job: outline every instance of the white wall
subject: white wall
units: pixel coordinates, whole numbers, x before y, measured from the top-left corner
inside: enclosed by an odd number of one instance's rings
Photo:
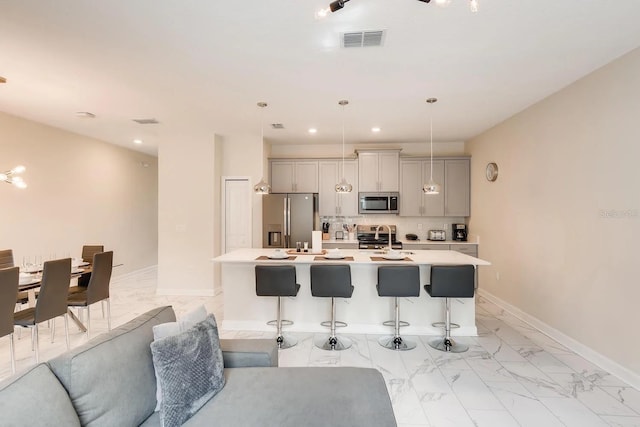
[[[493,266],[480,269],[480,282],[483,289],[614,361],[640,377],[640,341],[638,335],[640,294],[637,244],[640,237],[640,128],[638,124],[640,103],[640,50],[635,50],[468,142],[468,152],[472,157],[472,203],[470,229],[481,236],[480,257],[492,262]],[[490,184],[484,177],[485,164],[496,161],[500,169],[498,180]]]
[[[220,179],[222,171],[219,145],[223,142],[214,135],[207,139],[201,139],[185,135],[166,137],[159,145],[159,199],[158,222],[159,243],[158,258],[158,283],[157,292],[161,294],[184,295],[214,295],[214,267],[211,260],[219,249],[220,199]]]
[[[104,244],[106,250],[114,250],[114,262],[124,264],[113,271],[117,275],[157,264],[157,158],[0,112],[0,172],[23,163],[27,168],[24,178],[29,184],[25,191],[0,182],[0,249],[13,249],[16,263],[21,264],[24,257],[48,259],[52,257],[80,256],[82,244]]]

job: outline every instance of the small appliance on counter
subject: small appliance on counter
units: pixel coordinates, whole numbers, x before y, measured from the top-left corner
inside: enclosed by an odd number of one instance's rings
[[[427,239],[431,241],[445,241],[446,239],[446,234],[445,230],[429,230],[428,233],[428,237]]]
[[[467,241],[468,230],[466,224],[452,224],[452,228],[453,234],[452,239],[456,241]]]
[[[408,234],[406,234],[405,237],[406,239],[412,241],[416,241],[418,240],[418,236],[416,234],[410,233]]]

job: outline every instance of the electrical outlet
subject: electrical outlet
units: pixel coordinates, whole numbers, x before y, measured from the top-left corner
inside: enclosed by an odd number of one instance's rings
[[[422,230],[423,226],[422,223],[421,223],[417,224],[417,226],[418,230]]]

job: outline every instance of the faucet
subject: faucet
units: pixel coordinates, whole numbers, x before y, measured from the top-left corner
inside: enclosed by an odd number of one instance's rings
[[[392,250],[392,244],[391,231],[391,227],[388,225],[378,225],[376,228],[375,234],[374,238],[377,239],[379,238],[379,229],[384,226],[388,228],[388,249],[391,250]]]

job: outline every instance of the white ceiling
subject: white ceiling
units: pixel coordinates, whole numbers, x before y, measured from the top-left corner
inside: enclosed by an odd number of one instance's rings
[[[153,154],[160,142],[177,140],[181,137],[210,137],[214,134],[260,134],[260,113],[257,101],[270,103],[264,111],[264,124],[283,123],[285,130],[265,129],[265,137],[272,143],[336,143],[341,141],[341,98],[351,101],[345,109],[347,142],[425,141],[430,110],[433,114],[435,141],[463,141],[475,136],[543,98],[640,45],[640,0],[563,0],[549,1],[517,0],[480,0],[480,12],[470,14],[466,0],[453,0],[448,9],[414,0],[351,0],[343,9],[319,21],[313,14],[330,0],[134,0],[87,1],[83,0],[0,0],[0,76],[7,77],[7,84],[0,84],[0,110],[5,112]],[[383,47],[341,49],[340,33],[348,31],[385,29]],[[132,118],[157,118],[159,125],[138,125]],[[95,120],[75,117],[78,110],[96,113]],[[440,98],[429,110],[426,97]],[[145,140],[139,148],[130,143],[135,137]],[[370,133],[372,125],[383,128],[378,135]],[[319,132],[312,137],[306,129],[317,126]]]

